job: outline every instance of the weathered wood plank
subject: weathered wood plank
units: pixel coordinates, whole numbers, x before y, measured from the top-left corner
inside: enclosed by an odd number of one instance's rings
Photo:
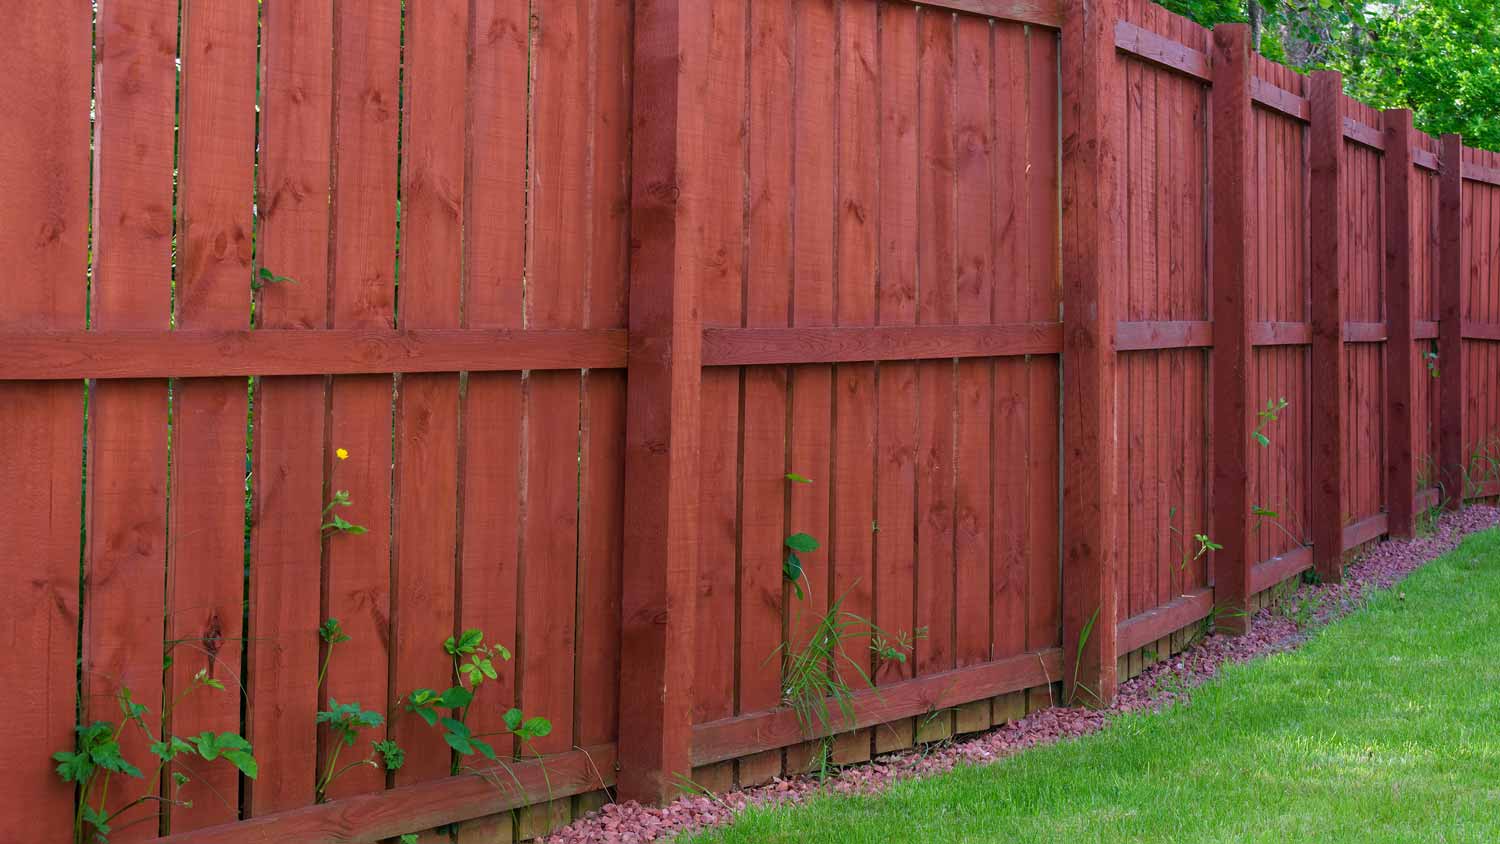
[[[1252,551],[1250,521],[1250,422],[1253,411],[1249,387],[1252,313],[1249,298],[1257,277],[1256,219],[1251,210],[1253,170],[1250,31],[1246,24],[1219,24],[1213,29],[1214,83],[1211,94],[1213,161],[1211,176],[1213,201],[1213,293],[1214,343],[1212,359],[1215,399],[1213,403],[1214,449],[1212,533],[1222,547],[1213,553],[1214,604],[1227,610],[1215,618],[1218,629],[1239,634],[1248,630],[1249,572],[1256,555]]]
[[[1069,320],[1064,339],[1063,366],[1066,373],[1063,396],[1064,436],[1063,519],[1069,526],[1063,545],[1064,560],[1063,635],[1065,694],[1073,698],[1080,683],[1088,688],[1100,704],[1112,701],[1117,689],[1117,595],[1114,576],[1119,563],[1115,359],[1109,339],[1118,320],[1113,285],[1108,280],[1126,262],[1123,238],[1125,189],[1122,164],[1125,145],[1123,64],[1114,44],[1115,22],[1122,17],[1122,4],[1115,0],[1095,4],[1074,0],[1067,2],[1061,54],[1071,57],[1064,65],[1062,126],[1063,148],[1063,296]]]
[[[8,491],[6,508],[0,516],[0,579],[9,586],[1,637],[0,684],[12,692],[12,711],[0,725],[0,742],[8,762],[0,771],[0,815],[14,827],[13,835],[48,841],[70,841],[75,789],[57,778],[50,754],[73,746],[76,717],[79,590],[79,535],[85,386],[76,381],[44,384],[0,383],[0,487]],[[90,84],[92,25],[90,6],[22,3],[7,7],[14,63],[0,79],[0,99],[8,114],[0,133],[0,263],[7,271],[0,283],[0,331],[81,327],[85,325],[89,226],[90,125],[87,98]],[[95,712],[109,711],[101,700]]]
[[[360,328],[312,329],[269,328],[253,330],[29,330],[0,331],[0,380],[130,379],[345,374],[475,372],[624,367],[626,360],[626,332],[618,329],[498,329],[418,328],[399,330]]]
[[[584,748],[538,759],[525,759],[475,773],[399,787],[384,792],[361,795],[159,839],[164,844],[284,844],[292,841],[309,844],[372,844],[408,833],[505,812],[552,798],[559,798],[613,786],[618,755],[614,744]]]
[[[1152,64],[1169,69],[1202,81],[1212,81],[1210,58],[1207,54],[1125,20],[1121,20],[1116,23],[1114,31],[1115,46],[1121,51]]]
[[[721,366],[940,359],[1055,354],[1061,350],[1063,328],[1059,322],[1037,322],[990,325],[898,325],[776,328],[706,328],[703,337],[703,366]]]
[[[1118,629],[1119,649],[1125,653],[1135,651],[1210,615],[1215,608],[1214,591],[1211,587],[1200,587],[1138,615],[1120,622]]]
[[[1449,509],[1461,509],[1465,480],[1463,446],[1463,417],[1465,366],[1462,329],[1464,314],[1462,227],[1462,138],[1455,133],[1442,136],[1442,152],[1439,176],[1438,240],[1439,359],[1444,377],[1439,380],[1439,397],[1438,468]]]
[[[852,718],[843,720],[835,706],[829,730],[819,730],[819,734],[857,729],[883,724],[903,718],[937,712],[962,704],[1048,683],[1062,675],[1062,654],[1057,648],[1030,652],[995,661],[930,674],[907,680],[853,692],[848,702]],[[693,762],[698,766],[771,748],[786,747],[818,736],[807,736],[793,710],[784,706],[694,726],[693,731]]]
[[[704,73],[712,9],[686,0],[671,0],[638,8],[635,23],[632,194],[630,333],[637,351],[628,368],[620,689],[620,745],[620,798],[656,802],[671,798],[678,786],[678,776],[691,776],[691,733],[694,665],[693,646],[699,523],[698,505],[702,334],[698,304],[701,266],[687,234],[703,224],[695,218],[712,204],[701,192],[711,183],[700,178],[713,163],[702,133],[682,132],[701,110],[704,89],[680,82]]]
[[[1415,311],[1413,300],[1412,211],[1414,130],[1411,110],[1385,110],[1383,120],[1387,154],[1383,157],[1383,203],[1385,235],[1385,297],[1389,347],[1383,363],[1386,377],[1384,409],[1386,506],[1392,536],[1410,538],[1415,530],[1413,499],[1416,491],[1413,416],[1417,378],[1417,357],[1413,354]]]
[[[1312,75],[1311,173],[1311,240],[1313,244],[1311,285],[1312,319],[1312,380],[1310,386],[1312,405],[1312,494],[1310,510],[1314,563],[1325,582],[1340,582],[1342,575],[1342,527],[1344,522],[1345,402],[1347,380],[1345,351],[1342,334],[1344,281],[1340,258],[1344,231],[1342,207],[1346,185],[1343,168],[1342,76],[1335,71],[1322,71]]]
[[[1306,122],[1310,120],[1310,107],[1308,99],[1278,86],[1272,82],[1259,77],[1253,77],[1251,81],[1251,94],[1253,102],[1286,116]]]

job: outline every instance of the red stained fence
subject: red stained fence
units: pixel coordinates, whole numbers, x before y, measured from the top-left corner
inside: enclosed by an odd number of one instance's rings
[[[1409,535],[1422,508],[1499,494],[1500,157],[1415,133],[1405,112],[1377,113],[1341,95],[1336,75],[1305,77],[1251,55],[1242,26],[1208,31],[1140,0],[1078,6],[1026,0],[733,0],[251,4],[107,0],[91,10],[27,6],[11,15],[24,58],[0,83],[13,115],[0,135],[0,484],[13,493],[0,516],[0,575],[15,593],[3,618],[1,679],[21,704],[1,729],[0,819],[25,820],[37,840],[66,840],[76,797],[50,771],[76,720],[113,719],[121,687],[157,711],[202,669],[242,692],[199,696],[173,714],[174,733],[245,729],[261,762],[255,781],[207,768],[172,807],[121,816],[113,841],[367,841],[451,824],[457,841],[528,838],[598,804],[606,787],[649,800],[673,793],[684,775],[717,790],[805,768],[822,750],[783,703],[778,645],[803,641],[833,602],[891,631],[924,632],[903,664],[847,646],[874,679],[830,750],[839,762],[1001,723],[1063,695],[1110,696],[1120,676],[1181,647],[1204,618],[1236,630],[1257,594],[1312,567],[1335,579],[1345,551],[1386,535]],[[449,682],[442,638],[473,626],[516,652],[474,711],[476,731],[497,730],[508,706],[549,717],[555,730],[503,773],[448,778],[449,749],[401,708],[408,691]],[[328,696],[385,712],[409,759],[398,774],[358,769],[313,806],[315,779],[334,749],[313,718]],[[783,539],[799,531],[819,538],[798,597],[782,575]],[[319,511],[341,489],[366,535],[323,537]],[[319,687],[319,621],[332,615],[351,634]],[[251,287],[260,267],[294,280]],[[1225,547],[1200,555],[1199,533]]]

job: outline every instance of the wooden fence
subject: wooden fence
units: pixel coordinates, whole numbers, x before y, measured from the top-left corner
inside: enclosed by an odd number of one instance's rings
[[[0,81],[0,261],[0,578],[14,592],[0,619],[0,679],[13,701],[0,730],[0,818],[42,842],[68,840],[76,800],[48,757],[72,744],[74,723],[117,719],[121,688],[157,711],[204,670],[231,690],[195,696],[171,715],[174,733],[243,730],[255,744],[259,777],[205,767],[173,805],[144,805],[118,819],[112,841],[369,841],[442,826],[459,841],[526,839],[600,803],[602,789],[659,800],[691,780],[718,790],[805,768],[822,751],[786,705],[777,647],[804,640],[834,602],[887,630],[921,633],[905,663],[868,657],[877,691],[859,691],[831,751],[840,762],[998,724],[1063,698],[1111,698],[1120,678],[1173,651],[1205,620],[1238,631],[1259,594],[1311,568],[1336,580],[1346,551],[1387,535],[1408,536],[1427,507],[1500,494],[1500,157],[1415,132],[1408,111],[1376,112],[1343,96],[1336,73],[1303,76],[1252,55],[1244,26],[1206,30],[1140,0],[754,0],[371,0],[362,4],[108,0],[96,4],[5,4],[19,58]],[[505,708],[548,717],[555,729],[501,771],[449,778],[450,749],[402,706],[409,691],[450,682],[442,639],[470,627],[515,651],[470,718],[477,732],[499,730]],[[382,712],[408,757],[400,771],[354,770],[315,805],[315,781],[334,749],[314,717],[329,696]],[[783,580],[783,540],[800,531],[820,539],[797,588]],[[320,530],[322,510],[341,489],[363,536]],[[348,632],[320,686],[319,622],[331,616]],[[147,742],[128,734],[125,753],[141,761]]]

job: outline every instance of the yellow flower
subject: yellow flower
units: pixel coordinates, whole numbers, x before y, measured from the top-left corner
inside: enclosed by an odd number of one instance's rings
[[[336,455],[339,460],[345,460],[349,457],[349,453],[346,449],[342,448],[338,448],[336,451]]]

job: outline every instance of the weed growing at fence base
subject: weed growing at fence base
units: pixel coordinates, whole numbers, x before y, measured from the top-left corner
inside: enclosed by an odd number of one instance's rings
[[[1375,595],[1367,608],[1317,633],[1304,649],[1225,669],[1224,677],[1195,691],[1191,704],[1153,714],[1124,716],[1107,731],[1076,741],[1033,750],[998,764],[902,783],[880,796],[821,798],[799,808],[750,810],[736,825],[685,839],[692,842],[830,842],[858,844],[904,840],[931,842],[1065,841],[1070,842],[1275,842],[1298,841],[1416,842],[1500,841],[1495,785],[1500,777],[1500,638],[1491,634],[1499,623],[1500,529],[1472,536],[1441,560],[1418,571],[1396,591]]]

